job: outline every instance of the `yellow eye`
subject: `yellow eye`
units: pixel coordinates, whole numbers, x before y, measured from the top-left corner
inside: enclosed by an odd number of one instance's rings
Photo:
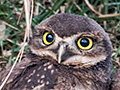
[[[81,37],[83,38],[78,39],[77,44],[80,49],[86,50],[91,49],[92,45],[93,47],[93,42],[91,38],[85,37]]]
[[[50,32],[45,32],[43,36],[43,40],[44,44],[49,45],[53,43],[55,39],[54,34]]]

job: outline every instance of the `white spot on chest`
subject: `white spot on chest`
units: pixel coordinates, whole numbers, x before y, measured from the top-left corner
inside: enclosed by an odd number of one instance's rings
[[[29,82],[27,83],[31,82],[31,80],[30,78],[27,82]]]
[[[40,66],[38,69],[38,72],[41,68]]]
[[[44,66],[46,66],[50,64],[50,62],[48,62],[43,65]]]
[[[40,83],[43,83],[45,81],[41,80]]]
[[[39,83],[40,83],[40,80],[36,81]]]
[[[37,78],[38,77],[41,75],[37,74]]]
[[[51,70],[51,74],[55,73],[54,72],[54,70]]]
[[[47,81],[46,84],[47,86],[49,83],[49,81]]]
[[[49,65],[48,68],[48,69],[52,69],[53,65]]]
[[[33,90],[43,90],[40,88],[44,87],[45,83],[44,84],[36,86]]]
[[[48,70],[46,69],[48,68],[44,68],[44,71]]]
[[[42,75],[41,78],[45,78],[45,75]]]

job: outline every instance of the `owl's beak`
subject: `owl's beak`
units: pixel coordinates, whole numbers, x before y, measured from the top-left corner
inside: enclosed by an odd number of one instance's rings
[[[68,44],[66,43],[62,43],[64,42],[60,43],[60,46],[58,52],[58,63],[61,63],[61,58],[62,56],[65,52],[66,48]]]

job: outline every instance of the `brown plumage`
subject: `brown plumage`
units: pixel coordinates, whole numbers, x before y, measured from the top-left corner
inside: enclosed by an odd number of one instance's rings
[[[109,86],[111,83],[111,76],[112,70],[111,72],[112,64],[112,46],[108,35],[100,25],[92,19],[78,15],[70,14],[57,14],[50,17],[43,21],[38,25],[35,28],[34,36],[31,39],[29,43],[30,51],[23,60],[19,63],[17,65],[13,71],[9,79],[5,85],[3,89],[4,90],[58,90],[109,90]],[[5,71],[0,74],[0,84],[1,84],[5,77],[8,70]]]
[[[112,81],[111,85],[110,90],[120,90],[120,69],[116,70],[112,75]]]

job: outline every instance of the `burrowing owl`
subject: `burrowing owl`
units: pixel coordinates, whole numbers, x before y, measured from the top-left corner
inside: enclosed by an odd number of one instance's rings
[[[32,90],[30,89],[37,90],[109,90],[109,86],[111,82],[111,80],[110,75],[111,77],[112,60],[111,56],[112,52],[112,46],[108,35],[100,25],[95,21],[87,17],[71,14],[55,14],[57,15],[53,15],[40,23],[40,24],[35,27],[34,35],[31,39],[29,43],[30,51],[23,60],[19,63],[17,65],[13,71],[9,79],[5,85],[3,89],[4,90]],[[6,75],[7,70],[2,73],[1,74],[0,78],[1,82],[3,81]]]

